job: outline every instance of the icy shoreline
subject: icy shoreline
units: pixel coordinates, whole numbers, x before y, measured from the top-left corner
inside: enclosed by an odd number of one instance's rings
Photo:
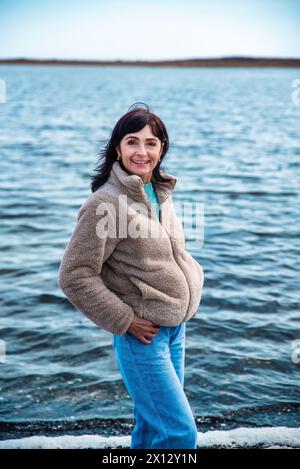
[[[198,449],[215,448],[235,449],[242,448],[260,448],[265,449],[300,448],[300,428],[276,427],[266,427],[256,428],[241,427],[231,430],[216,430],[204,432],[198,432]],[[107,436],[98,435],[84,434],[82,435],[77,435],[45,436],[41,435],[22,438],[10,439],[0,441],[0,449],[90,449],[102,449],[129,448],[130,444],[130,435]]]

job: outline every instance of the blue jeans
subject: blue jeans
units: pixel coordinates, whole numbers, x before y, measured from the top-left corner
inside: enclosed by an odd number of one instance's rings
[[[131,448],[158,449],[195,449],[197,445],[197,429],[191,408],[183,389],[184,379],[185,339],[186,323],[184,322],[177,326],[171,327],[160,326],[157,336],[151,339],[151,344],[145,344],[128,332],[121,336],[113,335],[113,347],[119,369],[128,392],[134,403],[134,409],[135,425],[131,437]]]

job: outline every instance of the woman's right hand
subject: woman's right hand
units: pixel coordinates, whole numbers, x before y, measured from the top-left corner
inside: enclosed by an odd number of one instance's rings
[[[160,327],[156,325],[151,321],[141,318],[135,314],[134,313],[134,317],[129,327],[126,332],[128,332],[133,335],[145,344],[151,344],[151,340],[147,340],[150,338],[150,339],[154,338],[159,331]]]

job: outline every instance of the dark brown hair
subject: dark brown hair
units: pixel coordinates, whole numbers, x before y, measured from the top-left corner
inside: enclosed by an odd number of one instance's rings
[[[164,157],[168,150],[169,146],[169,138],[164,124],[158,116],[151,112],[147,104],[141,103],[146,106],[146,108],[138,107],[131,110],[129,109],[140,103],[136,103],[129,107],[128,112],[119,119],[114,128],[104,148],[100,150],[99,157],[96,168],[95,167],[96,174],[91,177],[91,189],[93,193],[106,182],[109,176],[113,164],[117,159],[118,154],[115,147],[119,146],[122,139],[126,134],[137,132],[144,128],[148,123],[151,128],[153,133],[164,145],[161,159],[157,164],[153,171],[154,177],[159,181],[164,182],[168,180],[160,173],[160,167]],[[121,161],[120,159],[120,164],[123,169],[125,169]]]

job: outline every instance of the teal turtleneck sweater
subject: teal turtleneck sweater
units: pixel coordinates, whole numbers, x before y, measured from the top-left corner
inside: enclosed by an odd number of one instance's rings
[[[159,203],[157,195],[153,186],[152,182],[148,182],[150,183],[144,183],[144,188],[149,200],[156,211],[156,213],[159,220],[159,211],[160,213],[159,207]]]

